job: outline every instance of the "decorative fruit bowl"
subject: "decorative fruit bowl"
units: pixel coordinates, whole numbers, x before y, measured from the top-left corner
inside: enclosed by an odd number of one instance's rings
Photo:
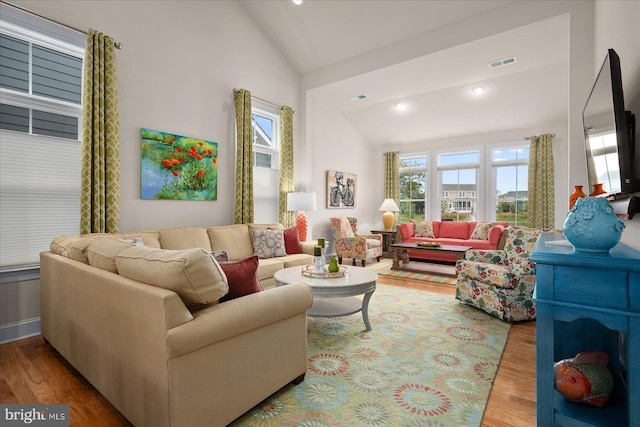
[[[437,242],[416,242],[416,245],[422,247],[429,247],[436,248],[441,246],[441,243]]]
[[[314,278],[321,278],[325,279],[330,278],[344,277],[347,273],[347,267],[339,266],[339,271],[335,272],[330,272],[318,273],[314,272],[315,266],[313,265],[302,266],[302,275],[307,277]]]

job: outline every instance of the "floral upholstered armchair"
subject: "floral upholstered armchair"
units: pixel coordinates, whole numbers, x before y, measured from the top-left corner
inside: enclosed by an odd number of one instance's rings
[[[361,260],[364,268],[367,258],[376,258],[378,262],[382,254],[382,234],[361,235],[357,232],[357,219],[352,217],[334,217],[330,218],[332,233],[335,241],[336,255],[340,264],[343,258],[348,258],[352,259],[352,265],[356,265],[356,260]]]
[[[536,308],[533,299],[534,288],[536,283],[535,264],[529,260],[538,236],[542,230],[538,229],[518,227],[508,227],[504,250],[470,250],[466,252],[465,259],[457,262],[456,267],[457,274],[456,297],[459,301],[476,307],[505,321],[518,321],[536,319]]]

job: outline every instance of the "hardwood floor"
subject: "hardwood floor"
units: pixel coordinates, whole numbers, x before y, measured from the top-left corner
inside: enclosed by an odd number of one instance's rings
[[[38,336],[0,345],[0,403],[66,403],[70,405],[70,426],[131,426],[129,422],[44,340]],[[536,426],[535,345],[535,322],[524,322],[512,325],[508,340],[492,390],[482,423],[482,427],[523,427]],[[419,281],[380,276],[379,283],[454,295],[456,290],[451,286],[431,284]]]

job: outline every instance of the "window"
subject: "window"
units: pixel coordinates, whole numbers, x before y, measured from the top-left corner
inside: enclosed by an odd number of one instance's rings
[[[591,168],[595,168],[595,175],[598,183],[603,183],[604,190],[610,193],[615,193],[621,191],[621,186],[617,147],[617,141],[615,132],[611,131],[609,132],[590,135],[588,139],[589,149],[593,158],[593,164],[587,165]]]
[[[428,160],[426,156],[400,157],[400,222],[406,222],[410,220],[425,220],[426,198],[427,170]]]
[[[80,145],[82,70],[85,36],[13,8],[3,2],[0,6],[2,20],[0,30],[0,109],[0,204],[2,208],[0,219],[0,271],[23,270],[38,265],[40,252],[48,249],[52,239],[63,234],[77,234],[79,229],[80,175]]]
[[[518,145],[506,148],[497,148],[492,150],[492,165],[496,182],[495,217],[497,221],[507,222],[511,225],[528,226],[528,176],[529,144],[518,144]]]
[[[279,114],[271,107],[253,99],[252,116],[253,148],[254,158],[254,222],[259,223],[269,223],[278,222],[279,178],[279,146],[278,142]]]
[[[443,153],[438,155],[438,171],[440,178],[441,188],[443,196],[441,200],[441,219],[448,219],[456,221],[477,221],[477,200],[474,195],[477,190],[477,171],[479,167],[479,151],[471,151],[473,152],[455,153]]]

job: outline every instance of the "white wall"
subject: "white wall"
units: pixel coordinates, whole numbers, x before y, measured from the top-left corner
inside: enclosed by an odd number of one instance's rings
[[[592,80],[594,81],[605,57],[608,48],[612,48],[616,51],[620,58],[626,109],[632,111],[636,116],[636,127],[640,126],[640,1],[622,1],[600,0],[595,2],[595,29],[594,58]],[[640,214],[636,214],[633,220],[624,221],[626,227],[622,235],[621,242],[636,249],[640,249]],[[635,144],[636,150],[640,150],[639,134],[637,131]],[[640,196],[640,192],[635,194]]]
[[[317,196],[317,211],[307,213],[311,226],[313,239],[324,236],[329,243],[328,253],[334,253],[333,242],[330,229],[329,217],[338,216],[352,216],[358,218],[358,228],[361,233],[369,232],[375,219],[374,215],[382,202],[382,190],[377,186],[372,165],[382,162],[382,158],[375,157],[366,141],[343,116],[310,96],[307,100],[306,107],[307,126],[306,131],[306,139],[310,160],[310,170],[296,171],[296,178],[310,176],[310,182],[306,187],[306,191],[315,191]],[[357,174],[356,208],[327,208],[327,170]],[[377,195],[375,189],[379,190]]]
[[[120,124],[120,231],[152,230],[166,227],[219,225],[233,223],[235,188],[235,124],[232,89],[247,88],[255,96],[296,109],[299,98],[299,76],[236,1],[129,1],[123,2],[101,1],[16,1],[15,4],[50,18],[81,29],[93,28],[111,36],[124,45],[123,49],[117,51],[117,65]],[[142,127],[219,142],[219,169],[218,200],[204,202],[186,201],[140,200],[140,131]],[[298,114],[294,118],[294,130],[297,138],[300,119]]]

